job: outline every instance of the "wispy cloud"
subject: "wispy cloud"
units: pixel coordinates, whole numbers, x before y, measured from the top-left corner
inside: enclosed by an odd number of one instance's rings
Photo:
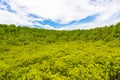
[[[71,0],[35,0],[0,0],[0,23],[9,24],[23,25],[27,25],[33,27],[38,27],[50,29],[84,29],[93,28],[97,26],[101,26],[113,24],[119,21],[120,21],[120,10],[119,3],[120,5],[120,0],[73,0],[75,1]]]

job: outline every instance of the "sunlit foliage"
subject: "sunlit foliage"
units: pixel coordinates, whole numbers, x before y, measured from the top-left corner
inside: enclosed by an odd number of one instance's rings
[[[12,25],[6,25],[0,24],[0,80],[120,80],[120,23],[117,23],[119,24],[104,27],[87,30],[77,30],[65,31],[49,30],[33,28],[23,27]]]

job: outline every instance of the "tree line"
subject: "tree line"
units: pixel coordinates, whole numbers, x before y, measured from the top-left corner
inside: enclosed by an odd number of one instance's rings
[[[32,28],[25,26],[17,26],[13,24],[9,25],[4,24],[0,24],[0,40],[1,42],[3,41],[8,43],[6,44],[15,45],[24,44],[24,45],[29,44],[29,42],[47,43],[52,43],[65,41],[69,42],[67,41],[93,41],[102,40],[108,42],[116,39],[120,40],[120,23],[118,23],[115,25],[106,26],[102,27],[98,27],[93,29],[85,30],[68,30],[70,31],[64,30],[61,31],[57,30],[48,30],[44,29]]]

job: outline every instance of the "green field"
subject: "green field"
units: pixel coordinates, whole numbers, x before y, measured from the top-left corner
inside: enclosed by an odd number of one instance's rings
[[[117,23],[119,24],[108,26],[104,26],[104,27],[87,30],[72,30],[68,31],[62,30],[64,31],[50,30],[39,29],[33,28],[23,27],[12,25],[4,25],[0,24],[0,80],[120,80],[120,23]]]

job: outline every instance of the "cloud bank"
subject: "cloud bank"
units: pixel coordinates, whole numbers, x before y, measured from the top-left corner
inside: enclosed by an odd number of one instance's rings
[[[12,24],[29,26],[34,27],[49,29],[60,29],[58,30],[67,29],[86,29],[93,28],[99,26],[103,26],[113,24],[120,21],[120,10],[119,3],[120,5],[120,0],[43,0],[45,1],[41,0],[0,0],[0,23],[3,24]]]

